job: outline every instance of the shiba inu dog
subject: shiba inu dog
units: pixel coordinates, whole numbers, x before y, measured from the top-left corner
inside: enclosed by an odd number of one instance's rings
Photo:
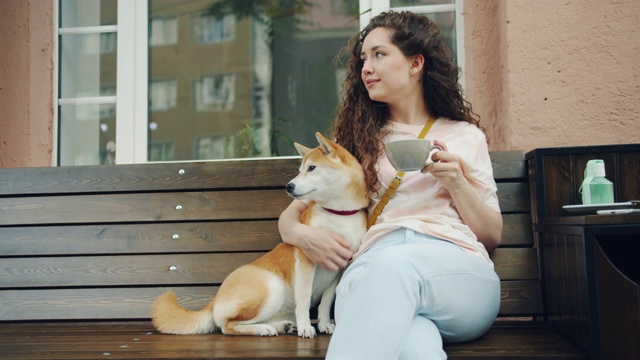
[[[298,336],[311,338],[316,336],[316,331],[310,322],[309,309],[313,306],[318,306],[318,328],[320,332],[331,334],[335,325],[330,322],[330,311],[341,272],[331,272],[315,266],[298,247],[282,243],[258,259],[233,271],[223,282],[213,300],[200,311],[187,310],[179,305],[175,293],[168,292],[158,297],[152,307],[152,321],[156,328],[163,333],[192,334],[211,332],[219,328],[224,334],[270,336],[293,332],[296,327]],[[286,185],[287,192],[293,197],[307,202],[309,206],[302,215],[301,221],[311,226],[330,228],[350,242],[355,253],[366,230],[366,210],[369,200],[362,167],[350,153],[339,145],[317,133],[316,137],[320,145],[314,150],[295,143],[296,150],[303,156],[299,174]]]

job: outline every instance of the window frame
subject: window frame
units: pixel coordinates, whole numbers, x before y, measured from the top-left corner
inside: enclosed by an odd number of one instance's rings
[[[116,137],[116,164],[147,163],[148,139],[148,61],[148,0],[118,0],[118,34],[127,34],[127,36],[118,36],[117,84]]]

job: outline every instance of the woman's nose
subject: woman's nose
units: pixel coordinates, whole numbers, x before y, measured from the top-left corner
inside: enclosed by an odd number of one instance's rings
[[[364,74],[370,74],[374,71],[373,70],[369,62],[368,61],[364,61],[363,63],[362,72]]]

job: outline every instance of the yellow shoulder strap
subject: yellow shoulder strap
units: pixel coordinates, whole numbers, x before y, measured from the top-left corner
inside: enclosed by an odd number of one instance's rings
[[[369,228],[375,224],[378,216],[382,213],[383,208],[384,208],[399,186],[405,173],[404,171],[398,171],[396,175],[392,181],[389,185],[386,191],[378,203],[373,212],[370,216],[368,222],[367,228]],[[430,117],[418,136],[418,139],[423,139],[437,119]]]

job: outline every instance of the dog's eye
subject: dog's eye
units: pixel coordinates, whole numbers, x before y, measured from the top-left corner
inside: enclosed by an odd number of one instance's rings
[[[316,167],[317,166],[310,165],[307,170],[308,172],[312,172]]]

